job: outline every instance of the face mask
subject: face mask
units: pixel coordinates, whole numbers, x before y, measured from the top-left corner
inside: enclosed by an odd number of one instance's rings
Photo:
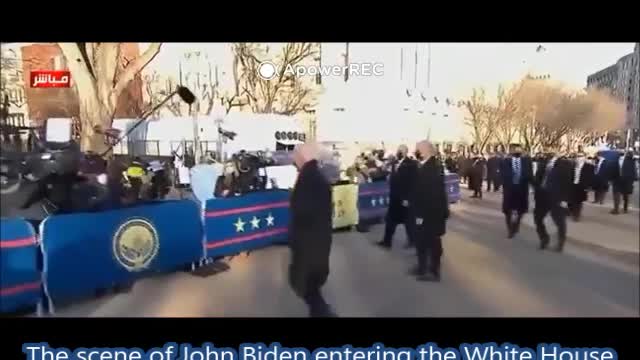
[[[398,152],[396,155],[396,157],[400,160],[404,158],[404,154],[402,152]]]

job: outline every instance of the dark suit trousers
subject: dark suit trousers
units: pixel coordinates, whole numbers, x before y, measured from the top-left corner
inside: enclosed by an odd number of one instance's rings
[[[536,206],[534,210],[534,220],[539,238],[542,245],[546,246],[549,242],[550,238],[545,225],[544,220],[549,213],[558,230],[558,237],[559,245],[563,246],[566,239],[567,229],[566,217],[567,213],[558,201],[552,201],[547,198],[536,202]]]
[[[622,198],[623,204],[623,208],[625,212],[628,211],[629,198],[629,194],[623,193],[616,191],[614,191],[613,196],[614,205],[614,209],[615,211],[619,211],[621,198]]]
[[[586,197],[586,192],[583,188],[578,185],[573,184],[571,189],[572,193],[570,195],[570,199],[568,203],[568,208],[571,215],[576,221],[580,218],[583,206],[583,201]]]
[[[426,234],[417,229],[415,241],[418,263],[418,271],[421,273],[425,273],[429,272],[436,275],[440,275],[440,263],[443,250],[442,245],[442,240],[440,236],[435,236],[430,234]]]
[[[487,176],[487,186],[486,191],[488,192],[492,191],[491,190],[493,184],[493,191],[496,192],[500,190],[501,186],[501,179],[499,175],[498,174],[495,174]]]
[[[408,244],[414,244],[413,238],[413,234],[411,230],[411,221],[406,220],[403,222],[399,222],[395,220],[388,217],[385,222],[385,230],[383,242],[385,244],[391,246],[392,242],[396,229],[399,224],[403,224],[405,228],[407,239]]]
[[[518,211],[511,211],[510,213],[506,214],[505,213],[505,217],[507,228],[510,234],[514,234],[518,232],[519,232],[521,221],[524,214]]]

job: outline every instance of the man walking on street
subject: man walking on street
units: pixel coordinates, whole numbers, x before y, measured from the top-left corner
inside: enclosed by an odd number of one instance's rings
[[[419,281],[440,281],[440,262],[442,254],[442,237],[446,232],[446,222],[449,216],[448,202],[444,184],[444,171],[440,163],[435,157],[436,149],[429,141],[425,140],[416,144],[416,157],[419,162],[417,173],[417,178],[412,187],[409,203],[409,215],[412,222],[418,263],[416,267],[410,271],[410,274],[416,276]]]
[[[623,202],[623,212],[628,214],[629,197],[633,192],[634,181],[636,180],[637,173],[636,164],[631,151],[627,151],[625,155],[619,158],[616,170],[612,171],[613,175],[613,190],[614,208],[610,213],[615,215],[619,214],[620,203],[621,197]]]
[[[487,169],[487,186],[486,191],[490,193],[493,184],[493,191],[495,192],[499,191],[501,185],[500,176],[500,165],[501,159],[499,158],[497,153],[491,153],[488,160],[486,165]]]
[[[482,199],[482,191],[483,181],[486,169],[485,167],[486,163],[482,155],[478,155],[474,160],[470,173],[469,182],[469,186],[473,193],[472,198],[477,198]]]
[[[580,220],[583,204],[587,199],[587,191],[592,185],[594,173],[594,166],[586,161],[585,154],[579,153],[576,157],[574,167],[574,174],[570,197],[568,204],[569,211],[574,221],[578,222]]]
[[[320,154],[320,148],[317,144],[307,143],[294,148],[294,163],[299,172],[297,180],[291,196],[290,207],[291,218],[289,232],[289,244],[291,251],[291,263],[289,269],[289,281],[292,288],[299,297],[303,299],[309,308],[311,317],[331,317],[335,316],[321,294],[321,287],[326,283],[329,273],[329,262],[332,240],[332,195],[330,183],[321,172],[317,160]]]
[[[389,191],[390,202],[385,221],[385,231],[384,238],[381,242],[377,243],[381,247],[389,249],[392,247],[392,239],[398,224],[403,224],[407,235],[407,247],[413,246],[411,227],[411,223],[407,221],[407,212],[409,204],[409,194],[412,184],[415,180],[417,168],[417,163],[415,160],[408,158],[408,147],[402,144],[398,149],[396,163],[391,167],[390,182],[390,193]]]
[[[604,199],[606,194],[609,189],[609,182],[610,178],[609,174],[607,161],[601,154],[597,154],[594,159],[595,165],[593,184],[594,195],[594,199],[593,203],[604,204]]]
[[[532,161],[528,156],[522,157],[522,147],[518,144],[511,144],[511,155],[505,159],[500,164],[500,169],[501,181],[504,187],[503,192],[502,210],[505,216],[508,233],[508,238],[513,238],[519,231],[521,220],[524,214],[528,212],[529,204],[529,187],[533,178]]]
[[[546,161],[540,164],[535,175],[535,192],[534,196],[535,200],[534,220],[540,241],[540,250],[546,249],[550,241],[550,237],[545,227],[544,220],[549,212],[558,230],[558,242],[557,246],[554,250],[558,252],[562,252],[566,239],[567,229],[566,216],[568,211],[561,203],[567,202],[571,187],[571,181],[573,178],[573,167],[570,161],[565,157],[553,154],[548,156]]]

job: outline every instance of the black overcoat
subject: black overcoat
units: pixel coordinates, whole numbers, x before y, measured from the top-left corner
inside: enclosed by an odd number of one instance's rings
[[[612,175],[612,179],[613,187],[614,191],[624,194],[633,194],[633,184],[636,179],[637,175],[636,165],[635,161],[632,156],[625,156],[621,167],[618,162],[615,165],[615,169],[611,170]]]
[[[524,213],[528,212],[529,206],[529,188],[533,179],[532,159],[528,157],[521,157],[521,177],[518,185],[513,184],[513,174],[512,157],[507,157],[500,162],[500,172],[503,188],[502,211],[506,214],[516,211],[520,213]]]
[[[424,219],[422,225],[416,225],[415,230],[417,236],[443,236],[446,232],[446,221],[449,216],[449,206],[446,193],[443,168],[435,157],[431,157],[428,161],[418,166],[416,179],[411,189],[410,197],[409,218],[415,223],[416,218]]]
[[[306,296],[309,290],[317,289],[326,282],[329,272],[329,261],[332,239],[332,196],[331,187],[327,179],[321,172],[317,161],[313,160],[306,163],[301,169],[291,196],[290,207],[289,244],[291,252],[291,261],[289,271],[289,281],[294,291],[300,296]]]
[[[390,202],[387,213],[387,221],[391,221],[397,223],[404,223],[407,216],[407,207],[402,205],[402,201],[408,201],[412,184],[415,181],[417,172],[418,165],[417,161],[406,157],[399,165],[394,164],[390,178],[390,193],[389,191]]]

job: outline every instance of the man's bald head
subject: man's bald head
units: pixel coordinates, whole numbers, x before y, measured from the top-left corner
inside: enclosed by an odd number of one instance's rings
[[[399,146],[397,152],[399,154],[403,154],[401,155],[405,156],[407,155],[409,150],[408,149],[407,145],[403,144]]]
[[[293,159],[295,164],[298,169],[300,169],[308,162],[313,160],[317,160],[322,154],[322,150],[319,144],[315,143],[307,143],[298,145],[294,148],[293,155]]]
[[[424,140],[419,142],[416,144],[416,149],[421,155],[424,160],[428,160],[432,156],[436,155],[436,150],[434,145],[428,140]]]

